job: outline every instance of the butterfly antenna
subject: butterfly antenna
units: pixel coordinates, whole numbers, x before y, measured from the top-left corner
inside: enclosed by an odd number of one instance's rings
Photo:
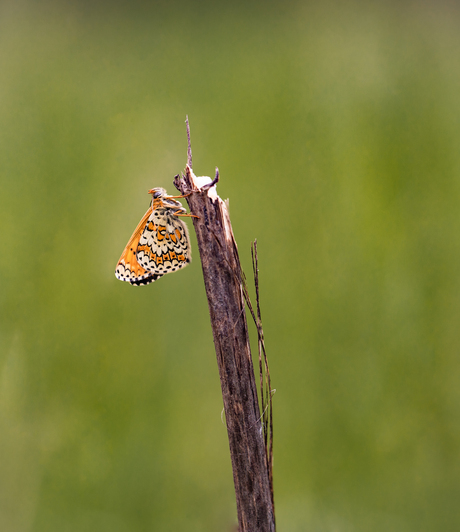
[[[186,115],[186,122],[187,138],[188,142],[187,159],[187,164],[191,169],[192,167],[192,152],[191,148],[190,129],[188,115]]]

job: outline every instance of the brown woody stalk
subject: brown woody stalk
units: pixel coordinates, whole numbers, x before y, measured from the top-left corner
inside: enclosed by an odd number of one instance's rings
[[[175,177],[175,185],[182,194],[189,194],[186,199],[192,215],[197,238],[210,314],[223,398],[235,488],[239,528],[239,532],[276,532],[268,465],[248,335],[240,263],[226,204],[218,197],[214,186],[218,179],[218,170],[215,179],[204,184],[192,173],[192,159],[189,139],[188,160],[184,175]],[[187,131],[189,137],[188,120]]]

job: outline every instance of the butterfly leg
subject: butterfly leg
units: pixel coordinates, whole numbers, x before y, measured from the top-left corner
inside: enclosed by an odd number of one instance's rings
[[[191,195],[194,192],[189,192],[188,194],[175,196],[166,196],[169,198],[185,198]]]
[[[199,216],[188,213],[181,213],[181,211],[177,210],[179,211],[174,212],[173,215],[187,217],[194,217],[199,219],[200,218]]]

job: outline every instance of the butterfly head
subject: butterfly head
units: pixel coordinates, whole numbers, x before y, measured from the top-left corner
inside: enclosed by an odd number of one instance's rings
[[[168,195],[165,189],[160,187],[159,187],[148,190],[148,193],[151,194],[153,199],[160,198]]]
[[[179,196],[169,196],[164,188],[159,187],[148,190],[148,194],[152,194],[152,205],[151,203],[153,209],[165,208],[174,209],[175,211],[186,212],[180,202],[174,199],[174,198]]]

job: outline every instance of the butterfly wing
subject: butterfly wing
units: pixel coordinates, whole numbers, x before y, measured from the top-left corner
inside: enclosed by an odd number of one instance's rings
[[[174,211],[168,208],[160,208],[153,211],[146,224],[140,237],[137,249],[137,261],[140,267],[149,273],[149,283],[164,275],[175,271],[186,266],[191,260],[191,251],[187,226],[182,220],[173,213]]]
[[[152,213],[152,208],[150,207],[141,220],[127,244],[117,264],[115,275],[120,281],[127,281],[132,284],[136,284],[146,279],[150,278],[152,274],[141,267],[137,260],[136,255],[141,236]]]

